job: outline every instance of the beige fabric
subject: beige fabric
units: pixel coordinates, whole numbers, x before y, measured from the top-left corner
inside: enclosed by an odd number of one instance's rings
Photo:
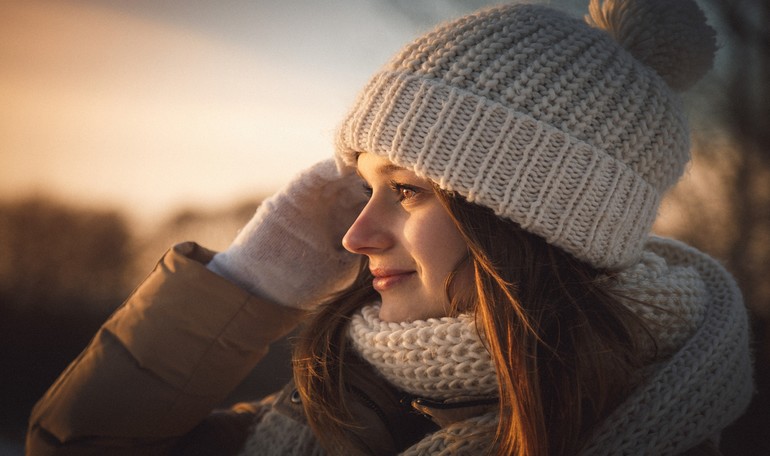
[[[710,257],[679,242],[660,238],[650,238],[641,263],[621,275],[618,286],[630,295],[646,299],[649,306],[637,305],[636,310],[659,324],[655,333],[661,348],[657,362],[650,370],[641,387],[618,408],[606,422],[599,427],[583,455],[677,455],[697,446],[713,437],[740,415],[749,403],[753,390],[748,339],[747,317],[740,293],[730,275]],[[483,435],[493,433],[497,423],[495,413],[490,413],[446,428],[427,438],[404,454],[464,454],[478,454],[479,446],[491,440]],[[670,313],[659,311],[666,308]]]
[[[711,68],[713,56],[716,50],[715,32],[706,24],[704,15],[695,2],[685,1],[657,0],[591,0],[586,21],[590,24],[606,31],[636,58],[648,65],[664,78],[669,86],[678,90],[685,89],[693,85]]]
[[[345,250],[342,245],[342,237],[358,215],[365,202],[365,195],[360,190],[360,179],[348,169],[339,170],[333,159],[329,158],[319,162],[296,175],[288,184],[261,203],[253,217],[240,231],[230,246],[224,251],[217,254],[208,265],[209,269],[231,280],[250,292],[290,307],[308,309],[317,305],[321,299],[348,286],[354,280],[361,258]]]
[[[645,239],[653,223],[662,194],[678,180],[689,158],[689,131],[678,97],[652,69],[632,57],[606,33],[542,5],[509,4],[471,14],[429,32],[404,48],[385,68],[371,79],[340,126],[337,138],[338,158],[353,165],[357,151],[374,153],[436,182],[442,189],[458,192],[470,201],[490,209],[596,267],[618,269],[633,264],[639,257]],[[637,25],[635,32],[648,25],[620,15],[609,19]]]
[[[488,414],[472,418],[446,427],[422,440],[401,454],[405,456],[432,455],[448,456],[450,455],[469,456],[488,454],[497,424],[498,418],[496,414]]]
[[[680,348],[703,322],[707,312],[708,288],[695,266],[689,264],[669,263],[665,257],[671,248],[667,247],[663,256],[650,249],[644,250],[638,263],[613,277],[614,287],[621,295],[630,298],[625,301],[625,305],[649,323],[656,342],[656,347],[649,347],[651,356],[656,356],[660,359],[666,358]]]
[[[379,304],[364,307],[351,318],[348,334],[355,351],[393,385],[404,391],[420,397],[435,399],[447,399],[455,397],[481,397],[496,396],[498,387],[496,373],[489,354],[480,338],[470,315],[396,323],[383,321],[379,317]]]
[[[240,456],[319,456],[325,453],[318,443],[309,426],[298,422],[287,416],[275,410],[270,410],[255,427],[240,453]]]
[[[682,277],[689,277],[681,285],[675,281],[667,281],[664,275],[660,281],[640,281],[636,288],[647,288],[646,294],[662,300],[651,302],[664,307],[670,303],[682,302],[687,304],[674,308],[685,310],[695,308],[690,301],[694,294],[702,298],[702,311],[684,313],[685,318],[693,316],[698,322],[692,333],[685,337],[677,334],[673,339],[684,339],[676,351],[652,366],[645,381],[597,430],[584,455],[617,455],[621,454],[668,455],[679,454],[719,435],[721,430],[738,418],[748,405],[753,392],[752,369],[749,348],[748,318],[739,289],[730,275],[712,258],[680,242],[661,238],[651,238],[647,244],[647,251],[665,260],[667,267],[674,271],[680,268],[688,268],[696,272],[705,288],[695,294],[691,288],[694,282],[688,273]]]

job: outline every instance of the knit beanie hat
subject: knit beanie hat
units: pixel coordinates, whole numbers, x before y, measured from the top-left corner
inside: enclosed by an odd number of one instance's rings
[[[337,135],[337,158],[353,166],[358,152],[374,153],[437,183],[444,190],[459,193],[470,202],[484,206],[597,268],[620,269],[638,260],[663,194],[679,179],[689,158],[689,129],[676,91],[692,86],[711,66],[715,49],[714,34],[694,0],[591,0],[590,13],[585,22],[542,5],[510,4],[483,10],[442,26],[414,41],[373,77],[343,121]]]

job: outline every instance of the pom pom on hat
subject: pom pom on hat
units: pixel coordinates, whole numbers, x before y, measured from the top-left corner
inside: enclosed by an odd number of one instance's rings
[[[666,82],[672,88],[680,91],[685,90],[694,84],[712,67],[716,46],[714,30],[708,25],[704,14],[693,0],[603,0],[591,0],[586,21],[592,26],[604,30],[636,58],[656,71]]]

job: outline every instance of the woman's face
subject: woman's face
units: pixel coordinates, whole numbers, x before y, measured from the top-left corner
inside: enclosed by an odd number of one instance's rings
[[[410,321],[448,315],[449,303],[445,286],[447,278],[453,270],[458,270],[451,294],[471,286],[471,276],[466,245],[448,213],[437,197],[430,181],[371,153],[362,153],[358,159],[358,172],[365,182],[365,187],[370,196],[366,205],[343,239],[343,246],[351,252],[368,256],[370,270],[374,276],[373,285],[381,297],[380,319],[393,322]]]

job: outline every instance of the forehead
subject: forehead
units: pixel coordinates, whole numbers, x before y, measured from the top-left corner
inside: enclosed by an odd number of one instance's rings
[[[370,153],[362,153],[357,156],[357,162],[356,167],[359,174],[372,174],[387,175],[407,173],[411,175],[415,174],[411,171],[395,164],[386,158]]]

